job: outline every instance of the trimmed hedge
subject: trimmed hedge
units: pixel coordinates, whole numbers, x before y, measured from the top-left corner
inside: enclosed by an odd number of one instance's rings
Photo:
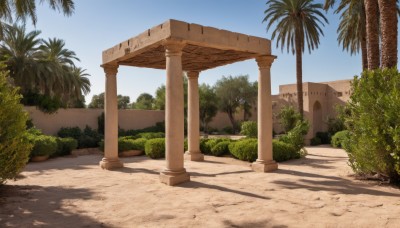
[[[156,139],[151,139],[146,142],[145,145],[145,154],[149,157],[153,159],[164,158],[165,156],[165,138],[154,138]]]
[[[51,156],[61,156],[70,155],[72,150],[76,149],[78,146],[78,141],[72,138],[58,138],[60,137],[56,138],[57,145],[57,149],[55,153]]]
[[[143,133],[140,133],[136,135],[139,138],[151,139],[158,138],[163,138],[165,137],[165,133],[161,132],[147,132]]]
[[[245,140],[241,140],[234,142],[230,143],[229,148],[230,153],[235,157],[241,160],[246,161],[252,162],[256,160],[257,158],[257,139],[247,139]]]
[[[142,138],[135,139],[131,139],[128,137],[122,137],[118,139],[118,152],[120,152],[132,150],[136,150],[145,151],[145,142],[146,144],[147,140]],[[103,139],[100,143],[99,141],[99,149],[102,151],[104,151],[104,141]]]
[[[317,132],[316,135],[316,137],[320,139],[321,140],[321,144],[330,144],[331,142],[331,134],[328,132]]]
[[[219,142],[211,148],[211,155],[217,156],[221,156],[227,154],[229,154],[229,146],[231,142],[226,140],[224,141]]]
[[[32,150],[30,154],[30,157],[39,156],[50,156],[54,154],[57,150],[58,146],[57,145],[56,137],[44,135],[38,135],[40,136],[33,135],[29,135],[28,138],[33,144],[33,146]]]
[[[278,162],[285,161],[292,159],[296,159],[301,157],[300,156],[297,152],[294,146],[291,145],[277,140],[273,140],[273,159]]]

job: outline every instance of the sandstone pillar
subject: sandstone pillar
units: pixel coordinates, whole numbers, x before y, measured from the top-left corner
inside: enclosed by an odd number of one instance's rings
[[[272,115],[271,83],[270,69],[273,62],[275,58],[274,56],[261,56],[256,58],[257,63],[259,68],[258,85],[258,152],[258,159],[252,165],[252,170],[259,172],[267,172],[275,170],[278,168],[278,164],[273,160],[272,141],[273,122]]]
[[[199,97],[198,82],[199,72],[192,71],[187,73],[188,79],[188,150],[185,154],[185,159],[193,161],[203,161],[205,156],[201,153],[199,143],[200,139],[199,122]]]
[[[105,127],[104,131],[105,135],[104,142],[104,157],[100,163],[101,168],[109,170],[114,168],[118,168],[123,167],[123,163],[119,160],[118,155],[118,113],[117,90],[117,82],[116,77],[118,70],[118,65],[107,65],[103,67],[106,75],[105,86]]]
[[[168,185],[176,185],[190,180],[190,176],[186,171],[184,167],[184,92],[183,88],[182,55],[183,43],[174,41],[168,41],[164,43],[165,48],[167,77],[166,82],[166,103],[165,110],[166,132],[166,167],[160,174],[160,181]]]

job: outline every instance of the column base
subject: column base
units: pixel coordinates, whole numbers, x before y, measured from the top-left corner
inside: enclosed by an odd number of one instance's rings
[[[176,172],[165,170],[160,173],[160,181],[165,184],[170,186],[174,186],[179,184],[182,183],[190,181],[190,176],[186,171],[184,168],[182,171]]]
[[[268,161],[261,161],[257,160],[257,161],[251,164],[253,171],[258,172],[270,172],[274,171],[278,169],[278,162],[277,164],[274,160]]]
[[[123,167],[123,163],[117,158],[118,159],[113,159],[103,158],[99,163],[101,168],[103,169],[110,170],[114,169],[121,168]]]
[[[204,156],[201,152],[197,151],[197,152],[190,151],[186,151],[184,155],[185,160],[196,161],[204,161]]]

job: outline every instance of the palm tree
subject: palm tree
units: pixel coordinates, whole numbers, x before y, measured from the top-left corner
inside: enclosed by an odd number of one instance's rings
[[[40,63],[41,56],[39,50],[39,46],[42,40],[37,37],[40,35],[40,31],[33,31],[26,34],[25,27],[14,24],[13,26],[6,26],[4,31],[5,37],[0,43],[0,55],[1,61],[5,63],[11,77],[14,81],[15,85],[21,87],[21,92],[26,92],[39,89],[40,90],[44,89],[46,81],[43,77],[45,69],[43,67]]]
[[[15,19],[18,20],[26,21],[27,17],[31,19],[33,24],[35,25],[37,21],[36,12],[36,0],[2,0],[0,3],[0,37],[3,37],[3,32],[7,23],[11,23],[15,21]],[[70,16],[74,11],[74,0],[40,0],[40,4],[47,3],[51,9],[56,10],[60,12],[62,11],[66,16]]]
[[[381,58],[382,68],[388,68],[397,67],[398,55],[397,45],[398,37],[398,13],[397,4],[396,0],[378,0],[380,17],[381,32],[382,46],[381,44],[382,53]]]
[[[363,70],[368,68],[367,50],[366,33],[366,26],[365,11],[364,2],[359,0],[342,0],[340,4],[335,13],[343,12],[340,17],[341,21],[337,30],[338,34],[338,42],[342,45],[344,50],[348,51],[352,55],[358,53],[361,49],[362,63],[362,68]]]
[[[305,49],[305,44],[307,44],[307,48],[310,52],[316,48],[318,48],[320,35],[324,35],[320,25],[324,26],[324,22],[328,24],[328,21],[321,11],[323,7],[322,4],[314,4],[313,0],[271,0],[267,1],[268,9],[264,12],[266,15],[263,22],[268,22],[267,30],[271,29],[272,24],[277,23],[276,27],[272,34],[272,39],[277,38],[277,46],[281,45],[282,52],[286,44],[288,53],[291,49],[292,53],[296,55],[296,67],[297,89],[298,106],[301,116],[303,116],[303,98],[302,75],[302,55]]]

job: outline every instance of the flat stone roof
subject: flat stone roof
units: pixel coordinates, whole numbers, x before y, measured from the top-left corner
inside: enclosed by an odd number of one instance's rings
[[[113,64],[160,69],[165,69],[166,64],[165,57],[165,49],[162,43],[169,40],[182,41],[187,45],[183,48],[182,60],[182,66],[184,71],[201,71],[236,62],[254,58],[261,55],[271,55],[271,44],[270,40],[262,38],[199,25],[197,25],[171,19],[119,44],[107,50],[103,51],[103,65]]]

